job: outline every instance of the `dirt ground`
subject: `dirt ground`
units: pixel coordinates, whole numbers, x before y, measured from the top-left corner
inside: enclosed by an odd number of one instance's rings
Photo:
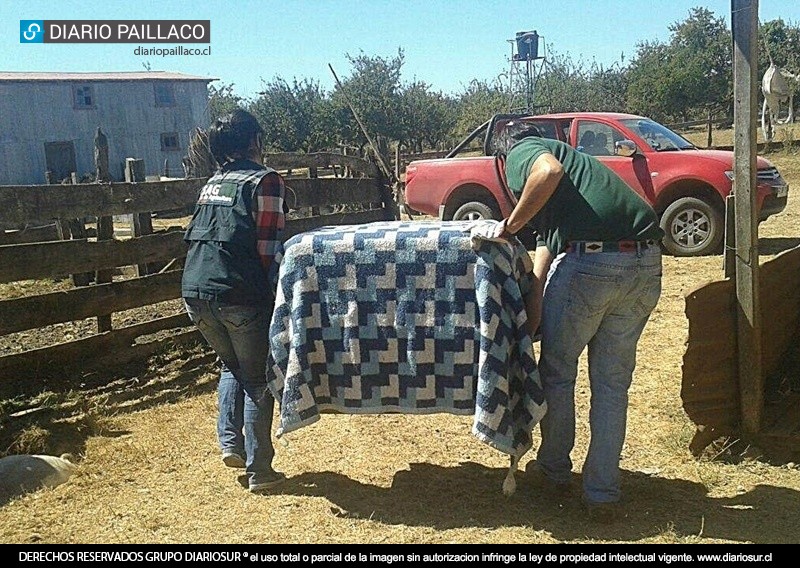
[[[715,543],[800,543],[800,470],[796,464],[770,464],[757,448],[728,447],[725,440],[701,459],[694,459],[686,448],[695,428],[682,410],[680,395],[682,358],[687,334],[684,295],[697,284],[722,277],[722,257],[676,258],[664,256],[664,292],[642,338],[630,400],[628,435],[621,459],[625,515],[614,525],[588,523],[577,496],[559,500],[537,482],[519,473],[517,493],[505,498],[500,491],[509,459],[471,436],[471,418],[446,415],[324,415],[320,421],[278,440],[275,464],[290,480],[272,495],[249,495],[234,471],[223,467],[215,441],[215,375],[213,359],[201,350],[164,355],[117,378],[110,385],[34,401],[35,411],[6,420],[0,429],[11,442],[5,453],[72,452],[78,458],[79,470],[67,483],[0,504],[0,543]],[[800,157],[782,150],[769,156],[787,178],[791,186],[788,209],[760,226],[762,261],[800,243]],[[584,358],[578,380],[578,437],[573,457],[577,483],[588,442],[588,382]]]

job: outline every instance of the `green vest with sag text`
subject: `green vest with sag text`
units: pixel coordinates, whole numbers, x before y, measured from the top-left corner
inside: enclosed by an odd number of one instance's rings
[[[257,234],[255,221],[252,215],[252,206],[256,190],[263,177],[275,171],[248,160],[240,160],[229,164],[210,178],[200,192],[195,211],[184,237],[189,246],[182,279],[182,297],[187,298],[196,298],[234,305],[262,305],[273,297],[256,246]]]

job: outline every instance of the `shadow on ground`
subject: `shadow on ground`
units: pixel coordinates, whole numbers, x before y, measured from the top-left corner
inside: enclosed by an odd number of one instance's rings
[[[111,376],[107,373],[97,372],[86,373],[78,382],[73,379],[71,391],[41,393],[4,401],[0,418],[0,455],[21,453],[59,455],[67,452],[79,457],[85,453],[86,440],[93,436],[118,436],[128,433],[109,429],[107,417],[140,411],[196,395],[214,391],[216,387],[216,375],[208,374],[215,369],[215,356],[199,345],[181,352],[168,352],[154,357],[146,361],[122,367]]]
[[[579,500],[579,493],[560,499],[551,495],[542,485],[522,472],[517,474],[518,488],[514,495],[504,498],[501,488],[506,471],[466,461],[455,468],[421,463],[410,464],[410,470],[398,471],[390,488],[364,484],[334,472],[304,473],[292,478],[277,491],[284,494],[325,497],[332,502],[332,513],[342,517],[371,520],[394,525],[423,526],[441,530],[470,527],[528,526],[535,530],[544,530],[561,541],[593,539],[635,541],[673,531],[677,539],[689,536],[755,543],[796,543],[800,518],[800,492],[776,486],[760,485],[734,498],[711,498],[702,484],[678,479],[664,479],[637,472],[623,471],[623,485],[626,497],[623,507],[624,515],[614,524],[600,526],[588,522]],[[579,486],[581,480],[575,475],[575,487]]]

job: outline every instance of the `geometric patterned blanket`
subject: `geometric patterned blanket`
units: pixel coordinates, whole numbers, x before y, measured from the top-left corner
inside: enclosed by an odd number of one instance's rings
[[[484,237],[496,222],[391,221],[348,226],[332,226],[296,235],[285,243],[274,312],[270,328],[270,359],[267,366],[268,387],[280,407],[278,436],[318,420],[321,412],[426,414],[442,412],[474,416],[472,432],[478,439],[514,457],[512,467],[531,446],[531,431],[546,411],[523,300],[532,283],[531,260],[522,244],[493,241]]]

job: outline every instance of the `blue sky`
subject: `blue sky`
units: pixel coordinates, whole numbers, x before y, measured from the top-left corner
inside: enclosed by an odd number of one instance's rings
[[[574,60],[612,65],[624,55],[626,63],[634,55],[636,43],[646,40],[668,40],[670,24],[684,20],[693,6],[703,6],[730,21],[731,0],[647,0],[639,3],[628,0],[369,0],[222,0],[136,2],[117,0],[0,0],[0,71],[142,71],[148,63],[150,68],[213,77],[234,85],[235,92],[246,97],[256,96],[263,82],[275,77],[315,79],[329,90],[334,83],[328,64],[343,78],[351,71],[345,54],[392,56],[402,47],[405,53],[403,81],[422,80],[441,92],[458,93],[474,78],[491,79],[510,69],[511,40],[518,31],[537,30],[549,53],[569,54]],[[136,56],[136,44],[19,44],[20,19],[211,19],[211,55],[184,57]],[[760,0],[759,17],[763,21],[779,18],[800,24],[800,0]]]

